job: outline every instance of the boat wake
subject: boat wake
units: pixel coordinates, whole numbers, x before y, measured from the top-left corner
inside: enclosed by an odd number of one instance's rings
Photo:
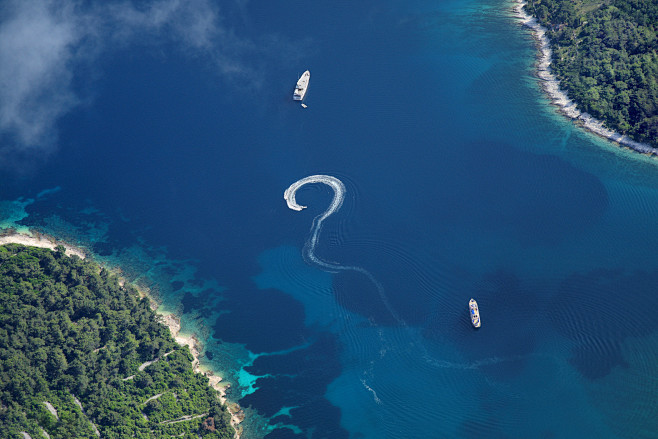
[[[495,356],[484,358],[470,362],[456,362],[444,360],[438,360],[427,354],[423,356],[424,361],[431,366],[436,368],[445,369],[472,370],[478,370],[484,367],[505,363],[523,361],[532,358],[538,357],[558,362],[558,359],[554,355],[538,353],[530,353],[526,354],[521,354],[502,357]]]
[[[344,200],[345,188],[344,184],[338,179],[334,177],[326,175],[314,175],[301,179],[291,185],[283,194],[289,208],[296,211],[300,211],[308,207],[300,205],[296,202],[296,191],[306,184],[320,183],[325,184],[332,188],[334,192],[334,196],[330,205],[323,213],[314,218],[311,230],[311,235],[304,247],[304,257],[323,268],[334,271],[346,269],[339,265],[325,262],[319,259],[314,253],[320,231],[324,220],[340,209]]]
[[[373,396],[373,400],[379,405],[383,404],[382,403],[381,399],[377,396],[377,394],[374,389],[373,389],[366,383],[365,379],[361,379],[361,382],[365,389],[369,391]]]
[[[488,358],[469,363],[462,363],[452,362],[437,358],[428,352],[423,339],[418,330],[408,326],[398,314],[390,303],[383,287],[371,273],[365,269],[357,266],[345,265],[326,261],[317,256],[316,251],[324,221],[340,209],[344,201],[346,190],[345,185],[338,178],[327,175],[312,175],[296,181],[285,190],[284,197],[289,208],[296,211],[303,211],[307,206],[299,204],[296,199],[296,193],[302,187],[308,184],[325,184],[333,190],[334,195],[327,209],[313,219],[309,236],[302,250],[303,257],[306,262],[328,272],[353,271],[366,276],[376,288],[383,304],[398,324],[397,328],[389,328],[386,332],[381,328],[377,329],[377,338],[380,348],[378,352],[364,348],[363,344],[355,345],[355,350],[360,353],[365,369],[360,378],[363,389],[370,393],[375,404],[382,405],[385,396],[392,391],[389,384],[379,382],[377,393],[371,383],[380,365],[384,362],[396,361],[388,355],[408,357],[410,351],[418,353],[410,356],[417,358],[422,358],[432,368],[441,368],[475,370],[487,365],[515,360],[511,358]],[[388,346],[405,346],[406,349],[390,351]],[[376,334],[367,332],[359,335],[366,336]],[[395,341],[387,340],[389,336],[394,337]]]
[[[316,256],[315,252],[323,222],[330,216],[339,210],[344,200],[346,189],[344,184],[338,178],[327,175],[311,175],[297,181],[285,190],[284,197],[289,208],[296,211],[301,211],[307,207],[297,203],[296,198],[296,192],[303,186],[307,184],[314,184],[319,183],[324,184],[332,188],[334,196],[328,208],[322,213],[314,218],[312,223],[310,237],[306,242],[303,249],[303,256],[306,261],[312,263],[329,272],[352,271],[360,273],[367,277],[376,287],[380,297],[389,312],[399,324],[404,325],[405,323],[398,315],[390,304],[381,285],[369,271],[357,266],[345,266],[340,264],[327,262]]]

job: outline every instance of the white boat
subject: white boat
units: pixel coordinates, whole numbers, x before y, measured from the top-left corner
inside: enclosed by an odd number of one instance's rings
[[[479,311],[477,302],[472,298],[471,298],[469,302],[469,308],[470,316],[472,324],[475,328],[479,328],[481,324],[480,319]]]
[[[310,80],[310,71],[306,70],[302,75],[297,82],[295,90],[293,95],[293,99],[297,101],[301,101],[304,97],[307,91]]]

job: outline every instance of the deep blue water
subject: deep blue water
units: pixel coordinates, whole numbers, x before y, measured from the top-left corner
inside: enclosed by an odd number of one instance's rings
[[[197,331],[206,344],[204,362],[231,382],[230,398],[246,408],[245,436],[275,438],[447,438],[651,438],[658,429],[655,394],[658,390],[658,326],[655,319],[658,236],[652,230],[658,211],[658,162],[618,148],[572,126],[549,106],[532,74],[535,50],[529,33],[514,21],[509,3],[499,0],[439,1],[317,3],[300,1],[226,4],[220,10],[241,45],[227,52],[243,70],[244,76],[219,74],[213,57],[187,53],[172,43],[123,45],[105,54],[92,73],[76,70],[75,93],[89,98],[57,121],[57,150],[19,171],[4,168],[0,191],[3,225],[25,225],[86,245],[105,263],[121,266],[126,274],[159,293],[165,311],[182,312],[186,331]],[[326,209],[334,195],[326,185],[308,185],[298,191],[297,200],[310,208],[298,213],[287,208],[282,193],[292,183],[311,174],[330,174],[347,186],[343,208],[325,221],[315,253],[324,261],[361,270],[324,271],[301,257],[314,217]],[[312,75],[305,110],[291,100],[294,82],[306,68]],[[473,296],[479,301],[483,324],[477,332],[470,325],[466,303]],[[303,20],[293,19],[294,10],[303,10]]]

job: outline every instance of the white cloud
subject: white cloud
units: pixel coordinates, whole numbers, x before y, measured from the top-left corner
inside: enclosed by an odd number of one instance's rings
[[[28,1],[21,4],[20,9],[11,4],[7,9],[10,19],[4,22],[0,28],[0,130],[11,135],[13,141],[27,147],[33,147],[42,143],[52,130],[52,123],[75,104],[76,99],[70,89],[72,74],[70,65],[73,57],[73,48],[80,38],[79,32],[75,30],[76,21],[69,7],[54,11],[49,2],[32,2]]]
[[[231,54],[220,53],[223,48],[240,46],[232,34],[221,27],[217,9],[207,0],[154,0],[135,6],[131,1],[100,2],[94,6],[75,0],[9,0],[0,7],[0,154],[20,150],[46,151],[56,142],[56,122],[78,104],[83,97],[76,96],[72,84],[76,69],[85,64],[89,65],[107,49],[117,45],[129,44],[136,39],[151,38],[156,42],[162,39],[175,40],[185,51],[209,54],[220,66],[220,71],[227,73],[240,71],[240,65],[231,59]]]
[[[220,31],[217,12],[211,3],[205,0],[157,0],[138,8],[132,3],[127,1],[110,4],[106,7],[105,16],[113,27],[113,36],[123,39],[134,38],[136,33],[167,34],[176,39],[183,44],[192,48],[201,49],[209,49],[216,43],[216,39]]]

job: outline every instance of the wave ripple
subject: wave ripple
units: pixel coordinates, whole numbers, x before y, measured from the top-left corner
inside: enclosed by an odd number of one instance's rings
[[[371,273],[361,267],[353,266],[344,266],[339,264],[326,262],[322,260],[315,255],[315,249],[323,221],[340,209],[343,203],[346,190],[344,184],[337,178],[332,176],[319,174],[306,177],[299,180],[294,183],[284,191],[284,197],[289,208],[296,211],[300,211],[308,207],[298,204],[295,197],[297,191],[303,186],[307,184],[320,183],[325,184],[332,188],[334,192],[334,196],[328,208],[322,213],[314,218],[311,229],[311,236],[304,245],[303,254],[304,258],[312,262],[323,269],[334,272],[343,271],[353,271],[358,272],[366,276],[376,287],[380,297],[387,309],[398,323],[404,324],[403,320],[399,317],[396,311],[394,310],[385,294],[382,286],[374,277]]]

